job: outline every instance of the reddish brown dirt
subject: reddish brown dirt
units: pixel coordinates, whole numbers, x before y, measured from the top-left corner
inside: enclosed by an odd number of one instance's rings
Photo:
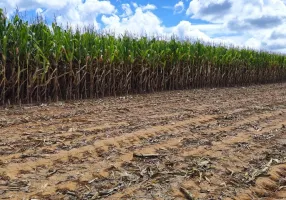
[[[286,199],[286,84],[276,84],[243,88],[210,89],[200,90],[165,92],[153,94],[72,102],[63,102],[47,105],[0,108],[0,198],[5,199],[148,199],[165,200],[178,199],[185,199],[181,187],[196,199]]]

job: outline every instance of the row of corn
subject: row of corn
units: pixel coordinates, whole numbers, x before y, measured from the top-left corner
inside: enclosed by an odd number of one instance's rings
[[[69,27],[63,28],[54,23],[50,27],[40,20],[35,23],[29,24],[17,15],[8,20],[0,9],[0,105],[8,102],[17,103],[26,103],[65,100],[101,97],[115,95],[121,95],[168,90],[185,89],[205,87],[218,87],[269,83],[286,81],[286,56],[248,49],[232,48],[227,48],[222,45],[207,44],[199,41],[181,41],[174,38],[167,40],[145,37],[136,38],[129,34],[118,36],[111,34],[102,34],[89,27],[79,30],[75,30]]]

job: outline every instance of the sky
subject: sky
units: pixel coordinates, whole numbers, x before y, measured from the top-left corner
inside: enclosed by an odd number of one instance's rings
[[[0,0],[0,8],[5,9],[6,15],[11,18],[17,7],[26,18],[31,19],[37,15],[41,15],[49,25],[55,18],[58,24],[66,25],[67,23],[73,27],[92,26],[99,30],[113,32],[120,35],[126,31],[135,35],[165,36],[166,37],[174,35],[182,39],[200,39],[208,42],[212,42],[227,45],[231,44],[235,46],[248,47],[253,49],[271,51],[280,53],[286,53],[286,0],[160,0],[134,0],[132,1],[124,0],[24,0]]]

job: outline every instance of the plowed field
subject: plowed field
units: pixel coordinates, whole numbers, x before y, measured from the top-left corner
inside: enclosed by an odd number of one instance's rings
[[[181,199],[286,199],[286,83],[239,88],[207,89],[169,92],[94,100],[35,105],[24,105],[20,107],[0,107],[0,199],[151,199],[164,200]]]

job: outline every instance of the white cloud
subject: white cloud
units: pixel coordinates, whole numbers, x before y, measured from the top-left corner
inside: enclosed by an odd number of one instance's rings
[[[105,30],[113,31],[117,33],[117,34],[121,34],[127,31],[131,32],[138,35],[147,34],[152,35],[163,34],[164,32],[162,27],[161,26],[161,20],[154,14],[150,11],[148,10],[154,8],[153,6],[148,4],[147,6],[137,7],[134,14],[130,16],[121,18],[119,16],[115,15],[109,17],[104,15],[103,15],[101,19],[105,26]]]
[[[122,9],[124,10],[124,14],[121,16],[124,17],[129,16],[133,14],[133,12],[130,5],[128,4],[122,4]]]
[[[193,26],[192,25],[190,22],[186,21],[181,21],[179,24],[173,27],[167,29],[169,33],[170,34],[174,34],[179,37],[185,39],[190,39],[188,38],[194,39],[198,39],[206,41],[210,41],[211,40],[210,37],[205,34],[198,29]]]
[[[165,27],[160,20],[155,14],[148,10],[144,9],[147,6],[136,7],[135,14],[130,16],[121,18],[117,15],[110,16],[108,17],[104,15],[101,19],[104,24],[105,28],[104,30],[114,32],[118,34],[123,34],[127,31],[131,32],[138,36],[146,34],[152,36],[162,36],[165,38],[169,38],[174,35],[175,35],[182,39],[200,39],[204,40],[211,41],[211,38],[187,21],[181,21],[178,25],[170,27]]]
[[[132,4],[134,8],[138,8],[138,4],[134,2]]]
[[[106,1],[90,0],[86,0],[86,2],[84,3],[79,4],[78,9],[81,14],[86,15],[84,14],[88,15],[92,13],[101,14],[111,14],[115,12],[115,6],[110,3],[110,1]]]
[[[286,7],[282,0],[269,0],[265,1],[261,0],[254,0],[250,1],[246,0],[242,0],[238,1],[234,0],[203,0],[205,1],[197,0],[191,1],[187,10],[185,13],[193,18],[201,19],[212,22],[218,23],[222,23],[230,21],[232,19],[236,19],[239,21],[244,21],[248,19],[254,19],[252,20],[258,19],[269,16],[273,16],[284,17],[286,16]]]
[[[39,8],[36,9],[36,14],[41,15],[43,13],[43,9]]]
[[[286,22],[286,11],[285,0],[239,0],[241,1],[233,0],[192,0],[189,4],[186,13],[189,16],[194,19],[198,19],[207,21],[211,23],[221,24],[222,28],[218,30],[225,34],[225,38],[234,39],[235,42],[242,46],[248,46],[257,49],[261,48],[267,50],[274,50],[279,48],[282,49],[283,45],[286,44],[286,37],[280,34],[284,30]],[[226,36],[230,33],[234,33],[238,35],[235,38]],[[212,36],[216,37],[216,30],[212,30],[214,34]],[[275,41],[274,37],[279,38],[280,42]]]
[[[5,8],[7,12],[8,15],[10,15],[14,12],[16,8],[19,8],[19,11],[23,11],[34,10],[38,8],[46,8],[54,10],[60,10],[70,5],[77,5],[82,2],[80,1],[82,0],[60,0],[62,1],[56,0],[1,0],[0,7]]]
[[[146,6],[142,6],[141,8],[143,11],[150,10],[154,10],[158,8],[154,5],[152,4],[147,4]]]
[[[247,47],[251,47],[253,49],[259,50],[261,47],[261,40],[260,42],[257,38],[253,38],[253,37],[249,39],[245,42],[245,46]]]
[[[183,1],[179,1],[176,5],[175,3],[174,9],[174,13],[182,13],[184,10],[184,5]]]
[[[222,22],[226,19],[225,18],[230,11],[232,4],[229,0],[203,0],[205,1],[198,0],[194,0],[190,2],[189,7],[186,12],[187,15],[191,15],[193,19],[194,18],[201,19],[208,21],[217,22]]]
[[[35,11],[37,16],[43,18],[41,19],[45,20],[45,17],[43,9],[39,8],[37,8],[36,11]]]
[[[110,1],[104,0],[87,0],[83,3],[82,0],[36,0],[1,0],[5,2],[0,2],[0,7],[3,7],[7,9],[7,14],[10,15],[14,12],[17,7],[21,11],[26,11],[35,10],[37,14],[39,14],[44,18],[53,19],[56,14],[56,19],[59,24],[66,25],[67,23],[73,27],[80,26],[85,26],[92,25],[96,28],[99,28],[100,26],[96,19],[100,14],[111,14],[116,13],[116,9],[114,5],[112,5]]]

